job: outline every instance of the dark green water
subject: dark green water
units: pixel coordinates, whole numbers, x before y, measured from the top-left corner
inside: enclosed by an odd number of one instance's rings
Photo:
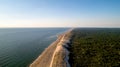
[[[41,53],[46,48],[54,41],[57,39],[57,35],[69,29],[63,28],[0,28],[0,67],[28,67],[30,63],[32,63]]]

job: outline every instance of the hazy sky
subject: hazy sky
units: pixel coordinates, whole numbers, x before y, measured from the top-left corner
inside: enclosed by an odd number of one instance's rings
[[[120,27],[120,0],[0,0],[0,27]]]

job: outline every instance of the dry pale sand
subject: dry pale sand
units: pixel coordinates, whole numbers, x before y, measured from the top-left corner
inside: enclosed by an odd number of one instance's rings
[[[59,36],[58,39],[47,48],[45,50],[32,64],[31,63],[29,67],[70,67],[68,61],[67,60],[69,59],[68,56],[69,53],[65,47],[62,46],[67,45],[66,43],[68,42],[69,38],[69,36],[68,36],[70,33],[70,31],[67,31],[67,32]]]
[[[61,40],[57,45],[56,49],[53,55],[52,61],[50,67],[70,67],[69,62],[68,64],[69,56],[68,58],[69,52],[65,47],[66,46],[67,48],[68,44],[67,43],[69,42],[70,38],[70,36],[67,36],[71,33],[70,32],[66,32]]]

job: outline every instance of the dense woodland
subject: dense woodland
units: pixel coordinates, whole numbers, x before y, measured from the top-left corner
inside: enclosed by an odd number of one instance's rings
[[[120,28],[89,28],[91,29],[85,28],[80,28],[76,29],[72,31],[73,35],[72,40],[72,45],[70,49],[70,60],[69,60],[72,67],[119,67],[120,65]]]

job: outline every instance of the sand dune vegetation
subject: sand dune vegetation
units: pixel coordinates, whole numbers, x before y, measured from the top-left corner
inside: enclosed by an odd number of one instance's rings
[[[73,33],[74,34],[73,37],[72,41],[72,45],[70,49],[70,59],[71,67],[119,67],[120,63],[120,30],[119,28],[117,29],[112,28],[108,29],[104,28],[98,29],[100,28],[96,29],[96,28],[91,29],[93,28],[88,29],[86,28],[84,29],[77,29],[73,30],[72,34]]]

